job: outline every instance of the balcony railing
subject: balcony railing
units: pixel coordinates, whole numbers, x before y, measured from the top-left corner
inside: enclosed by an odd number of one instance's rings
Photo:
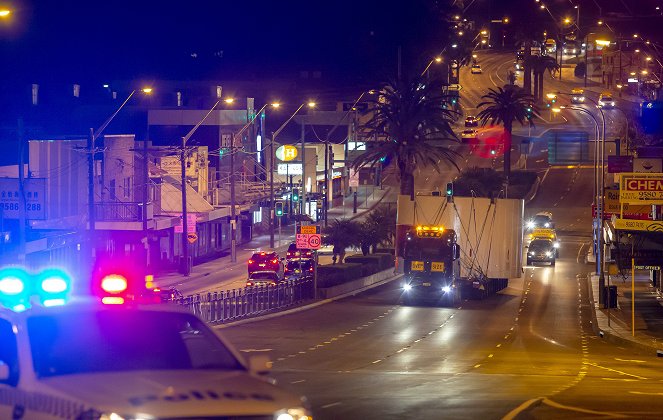
[[[137,222],[142,221],[142,203],[138,202],[97,202],[95,205],[95,216],[97,221],[106,221]]]

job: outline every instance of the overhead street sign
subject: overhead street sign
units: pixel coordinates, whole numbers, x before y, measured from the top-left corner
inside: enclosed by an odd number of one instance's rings
[[[663,204],[663,173],[622,173],[620,176],[620,202],[632,204]]]
[[[663,233],[663,221],[642,220],[628,219],[615,219],[614,225],[615,229],[620,230],[644,231],[651,232],[658,232]]]

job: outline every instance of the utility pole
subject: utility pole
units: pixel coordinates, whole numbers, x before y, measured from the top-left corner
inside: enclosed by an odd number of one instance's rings
[[[88,204],[89,242],[91,251],[90,256],[90,260],[93,264],[95,257],[95,206],[94,193],[95,195],[94,186],[94,166],[95,144],[94,129],[90,128],[87,145],[88,159]],[[92,264],[90,266],[92,269]]]
[[[300,203],[301,209],[300,214],[308,215],[306,200],[306,165],[305,142],[305,124],[306,123],[302,122],[301,129],[302,161],[302,165],[301,186],[302,190]]]
[[[143,182],[144,180],[142,191],[143,191],[142,216],[142,227],[144,239],[145,259],[145,267],[146,271],[145,274],[148,274],[147,269],[150,265],[149,248],[149,236],[147,219],[148,217],[148,213],[147,208],[149,200],[149,179],[148,156],[149,123],[148,125],[145,139],[144,139],[142,151],[144,165],[143,170]]]
[[[19,246],[18,259],[20,263],[25,263],[26,255],[25,245],[26,243],[26,204],[24,178],[24,161],[23,159],[25,143],[25,139],[24,128],[22,119],[19,118],[18,122],[19,150],[19,164],[18,168],[19,192]]]
[[[236,210],[235,201],[236,203],[235,188],[235,140],[235,136],[231,134],[230,155],[230,191],[231,213],[231,262],[236,262],[236,229],[237,223]]]
[[[269,154],[269,166],[270,194],[269,217],[270,248],[274,249],[274,165],[273,161],[275,156],[274,155],[274,131],[272,134],[270,141]]]
[[[182,272],[185,277],[190,275],[189,257],[188,240],[187,236],[188,232],[187,207],[186,178],[186,137],[182,137],[181,151],[180,155],[181,165],[181,180],[182,210],[182,242],[181,240],[182,247],[183,259]]]

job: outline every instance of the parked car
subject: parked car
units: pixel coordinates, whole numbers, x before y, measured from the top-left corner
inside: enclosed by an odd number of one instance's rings
[[[314,254],[314,251],[310,249],[297,249],[295,242],[291,242],[286,253],[286,260],[302,258],[313,258]]]
[[[315,263],[314,259],[309,258],[309,259],[302,258],[300,259],[296,259],[288,260],[285,265],[285,269],[284,274],[286,279],[290,280],[291,279],[301,278],[312,277],[314,273]]]
[[[276,272],[274,271],[255,271],[249,275],[246,284],[247,287],[264,286],[275,286],[280,282],[285,279]]]
[[[278,254],[274,251],[259,251],[254,253],[248,261],[248,274],[258,271],[270,271],[277,272],[282,278],[284,270],[284,266]]]

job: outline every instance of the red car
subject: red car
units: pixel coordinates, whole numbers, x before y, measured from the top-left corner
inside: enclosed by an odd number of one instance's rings
[[[258,271],[270,271],[277,272],[282,278],[283,272],[283,264],[277,253],[274,251],[262,251],[258,252],[255,252],[248,261],[248,274]]]

